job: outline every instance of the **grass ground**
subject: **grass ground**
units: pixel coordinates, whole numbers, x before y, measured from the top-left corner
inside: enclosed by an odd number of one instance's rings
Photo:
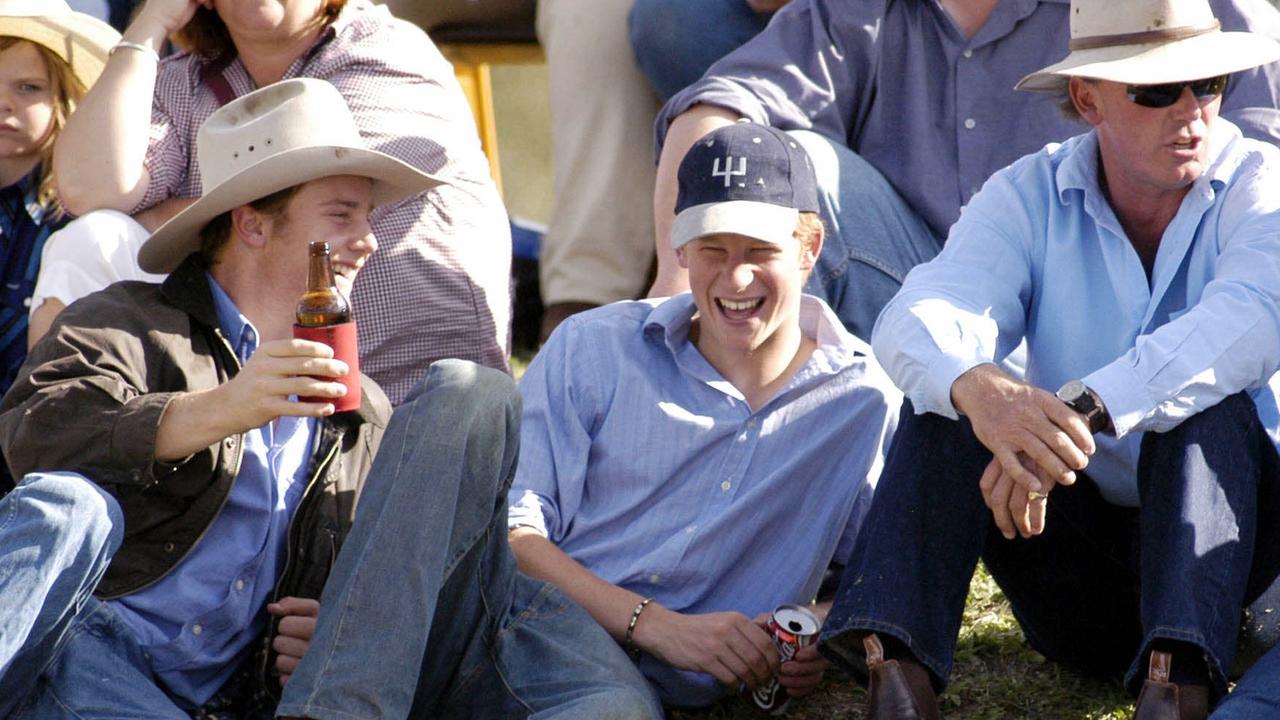
[[[943,715],[949,720],[1020,720],[1026,718],[1049,720],[1129,720],[1132,716],[1132,702],[1118,685],[1081,677],[1048,662],[1027,647],[1000,590],[981,566],[971,585],[950,686],[941,699]],[[864,691],[842,673],[831,670],[818,694],[792,702],[787,715],[793,720],[863,720]],[[703,713],[674,713],[671,720],[759,720],[763,717],[736,698],[731,698]]]
[[[941,700],[944,716],[949,720],[1131,720],[1132,702],[1118,685],[1081,677],[1054,665],[1027,647],[1004,597],[990,576],[980,567],[972,582],[958,645],[952,682]],[[787,714],[793,720],[863,720],[864,691],[842,673],[834,670],[828,673],[820,690],[812,696],[793,702]],[[760,720],[764,717],[733,696],[705,712],[673,712],[671,720]],[[523,354],[512,358],[513,372],[519,379],[532,356]]]

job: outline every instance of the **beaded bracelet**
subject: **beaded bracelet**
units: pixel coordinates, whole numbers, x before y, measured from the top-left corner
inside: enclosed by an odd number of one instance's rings
[[[634,642],[633,636],[636,625],[641,614],[645,608],[654,598],[650,597],[644,599],[635,606],[625,633],[624,642],[627,651],[633,655],[639,655],[640,649]]]

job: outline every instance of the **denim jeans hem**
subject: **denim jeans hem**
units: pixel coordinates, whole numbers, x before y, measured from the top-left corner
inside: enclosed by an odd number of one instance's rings
[[[1211,703],[1226,694],[1228,685],[1222,659],[1217,657],[1209,648],[1206,639],[1199,633],[1171,627],[1157,626],[1147,631],[1139,651],[1124,679],[1124,685],[1129,692],[1136,695],[1147,676],[1143,664],[1157,641],[1168,640],[1189,643],[1198,646],[1203,652],[1210,678],[1210,686],[1209,691]]]
[[[865,685],[867,679],[865,656],[861,646],[861,639],[871,633],[890,635],[907,646],[914,658],[930,672],[936,692],[944,691],[950,670],[947,665],[931,655],[920,652],[909,631],[905,628],[894,624],[868,618],[851,618],[832,634],[824,629],[819,645],[820,652],[842,670]]]

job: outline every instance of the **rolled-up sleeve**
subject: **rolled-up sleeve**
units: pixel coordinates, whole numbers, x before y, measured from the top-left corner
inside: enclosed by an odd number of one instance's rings
[[[884,1],[849,3],[821,0],[795,0],[777,13],[763,32],[710,67],[703,78],[671,98],[658,115],[655,126],[656,148],[660,151],[671,121],[697,103],[727,108],[755,122],[787,130],[806,129],[843,141],[850,135],[849,124],[870,73],[870,65],[884,9]]]
[[[556,544],[565,537],[582,500],[591,448],[591,407],[594,401],[589,391],[590,362],[583,362],[581,349],[574,351],[576,322],[572,317],[554,333],[528,368],[519,385],[524,405],[521,432],[521,455],[513,485],[509,493],[509,527],[521,525],[532,527]]]

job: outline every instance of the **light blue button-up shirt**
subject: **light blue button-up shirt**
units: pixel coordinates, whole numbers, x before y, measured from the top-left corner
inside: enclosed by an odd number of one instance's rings
[[[520,382],[524,408],[520,462],[510,497],[509,523],[533,526],[599,577],[685,613],[737,610],[751,617],[785,603],[804,603],[812,598],[832,557],[843,563],[870,502],[902,399],[861,340],[847,333],[829,309],[814,297],[802,298],[801,327],[819,346],[782,391],[753,413],[742,394],[710,366],[687,337],[695,306],[688,293],[663,301],[622,302],[568,319],[545,345]],[[641,666],[669,703],[699,704],[723,692],[710,676],[677,672],[652,662]]]
[[[134,632],[153,669],[172,695],[196,707],[208,701],[237,668],[244,652],[266,629],[265,603],[276,583],[284,558],[288,525],[305,490],[307,465],[311,454],[314,419],[283,417],[245,434],[239,471],[224,507],[192,551],[168,574],[144,590],[110,602]],[[258,332],[212,277],[208,277],[221,329],[243,365],[259,345]]]
[[[1274,440],[1280,439],[1276,372],[1280,365],[1280,153],[1274,146],[1243,138],[1235,125],[1220,117],[1211,125],[1209,166],[1190,188],[1162,239],[1150,279],[1098,184],[1098,142],[1092,132],[1028,156],[993,176],[963,212],[938,258],[911,271],[900,293],[882,312],[872,337],[878,358],[919,411],[957,417],[950,399],[950,386],[966,369],[1004,357],[1025,335],[1028,348],[1027,380],[1051,392],[1070,379],[1081,379],[1098,393],[1112,416],[1118,436],[1098,435],[1098,451],[1085,471],[1112,503],[1137,506],[1136,467],[1142,432],[1166,430],[1235,392],[1250,390],[1262,421]]]

